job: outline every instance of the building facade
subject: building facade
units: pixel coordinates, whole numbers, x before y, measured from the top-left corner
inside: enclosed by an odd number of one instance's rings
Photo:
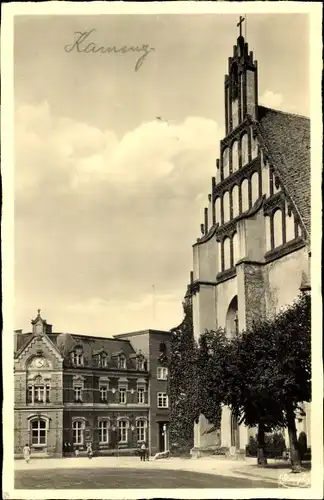
[[[151,330],[119,335],[109,338],[66,333],[54,333],[51,326],[41,316],[39,311],[37,317],[33,320],[31,333],[15,332],[14,376],[15,383],[14,438],[15,456],[21,456],[23,447],[28,442],[35,456],[62,456],[63,452],[78,449],[80,453],[85,451],[89,442],[98,454],[133,453],[144,440],[152,454],[167,449],[168,438],[169,404],[167,386],[170,339],[170,332]]]
[[[226,135],[220,143],[220,158],[216,163],[216,173],[212,180],[211,192],[204,213],[204,221],[201,225],[201,235],[193,247],[193,277],[191,287],[193,306],[194,335],[197,339],[203,331],[224,327],[229,336],[246,329],[255,318],[270,316],[281,308],[293,302],[301,290],[310,291],[310,122],[308,118],[263,107],[258,105],[258,66],[243,37],[239,36],[232,55],[228,61],[228,73],[225,77],[224,93],[225,99],[225,125]],[[221,428],[213,432],[206,432],[211,426],[203,416],[195,427],[195,446],[193,451],[198,453],[214,445],[228,448],[233,453],[244,450],[251,432],[244,425],[240,426],[226,406],[222,413]],[[310,406],[305,404],[306,415],[297,424],[297,428],[306,432],[310,445]]]

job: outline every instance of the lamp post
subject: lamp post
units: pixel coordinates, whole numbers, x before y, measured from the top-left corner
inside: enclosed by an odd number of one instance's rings
[[[164,444],[164,451],[167,451],[167,428],[166,424],[163,424],[163,428]]]

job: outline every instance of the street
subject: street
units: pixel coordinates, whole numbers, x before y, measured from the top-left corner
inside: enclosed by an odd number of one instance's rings
[[[127,488],[136,489],[177,488],[275,488],[276,484],[261,480],[259,481],[234,477],[227,477],[219,475],[175,470],[149,469],[144,461],[143,468],[81,468],[55,469],[39,470],[28,469],[15,471],[15,488],[20,489],[114,489],[118,488],[123,489]]]

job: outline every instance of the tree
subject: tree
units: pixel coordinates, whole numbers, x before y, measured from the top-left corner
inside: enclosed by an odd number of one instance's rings
[[[301,464],[295,424],[302,402],[309,401],[311,397],[310,312],[311,304],[309,296],[303,293],[294,304],[279,312],[275,317],[263,319],[253,323],[246,331],[232,339],[227,339],[224,331],[207,332],[200,337],[198,363],[200,378],[206,389],[201,393],[204,401],[199,404],[207,418],[214,418],[218,414],[220,403],[229,406],[240,421],[251,427],[258,426],[258,464],[263,465],[267,462],[264,451],[265,443],[265,433],[286,426],[288,430],[290,444],[292,468],[298,471]]]
[[[181,324],[177,327],[171,330],[171,351],[169,371],[170,418],[170,443],[177,443],[179,447],[187,451],[193,447],[194,421],[198,419],[199,415],[197,405],[197,391],[195,383],[197,379],[195,375],[196,366],[195,361],[196,353],[196,349],[193,332],[192,313],[192,303],[190,293],[187,294],[183,303],[184,318]]]

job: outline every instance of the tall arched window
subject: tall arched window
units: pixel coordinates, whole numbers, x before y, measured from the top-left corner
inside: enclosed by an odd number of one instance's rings
[[[216,223],[222,224],[221,223],[221,210],[220,199],[221,198],[217,197],[215,203],[215,213]]]
[[[228,338],[232,338],[236,335],[237,335],[239,331],[238,318],[238,300],[236,295],[231,301],[226,315],[226,335]]]
[[[229,176],[229,150],[230,149],[226,148],[225,149],[223,152],[223,177],[224,179]]]
[[[233,266],[235,266],[239,259],[239,253],[238,240],[238,236],[236,232],[233,235],[232,239],[233,255]]]
[[[270,183],[269,170],[268,165],[264,164],[263,163],[262,170],[262,194],[267,196],[268,198],[270,195]]]
[[[251,195],[252,207],[259,197],[259,174],[256,172],[255,171],[251,177]]]
[[[242,211],[243,213],[249,209],[249,184],[247,179],[244,179],[241,185],[242,206]]]
[[[220,183],[221,181],[220,168],[218,168],[216,167],[215,181],[216,185]]]
[[[242,167],[248,163],[248,136],[246,133],[242,136],[241,141],[241,153],[242,163]]]
[[[223,196],[223,207],[224,223],[228,222],[230,219],[230,202],[229,193],[230,192],[226,191]]]
[[[100,420],[99,423],[99,442],[103,444],[107,444],[109,441],[109,432],[110,424],[109,420]]]
[[[217,242],[217,271],[218,273],[222,271],[222,266],[221,249],[221,243],[219,242]]]
[[[239,187],[236,185],[235,185],[232,190],[232,198],[233,214],[233,218],[234,218],[239,215]]]
[[[266,251],[270,251],[271,249],[271,229],[270,218],[269,216],[265,216],[265,222],[266,240]]]
[[[146,420],[142,419],[138,419],[136,423],[137,441],[139,442],[146,441],[146,434],[147,424]]]
[[[39,447],[46,446],[47,442],[47,422],[43,419],[35,419],[30,421],[31,440],[31,444],[32,446]]]
[[[292,240],[295,239],[295,219],[292,210],[290,216],[288,214],[288,210],[286,207],[286,240],[287,242]]]
[[[79,445],[79,446],[84,444],[84,434],[85,422],[82,420],[74,420],[72,425],[73,435],[73,444],[75,445]]]
[[[274,240],[274,248],[275,248],[283,244],[282,231],[282,223],[283,225],[282,218],[282,212],[279,208],[274,212],[273,216],[273,220]]]
[[[127,443],[128,441],[128,437],[129,421],[126,419],[119,419],[118,422],[118,439],[120,443]]]
[[[253,137],[253,133],[252,135],[251,144],[251,153],[252,159],[256,158],[258,154],[258,143],[257,139]]]
[[[224,262],[224,270],[229,269],[231,266],[231,259],[230,242],[230,238],[228,237],[226,237],[223,242],[223,246]]]
[[[234,172],[238,170],[239,166],[239,162],[238,147],[238,141],[235,140],[232,145],[232,172]]]

